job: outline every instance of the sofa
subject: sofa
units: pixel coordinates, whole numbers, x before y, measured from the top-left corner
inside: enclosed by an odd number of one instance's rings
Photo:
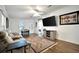
[[[6,48],[8,46],[8,42],[6,40],[6,33],[2,31],[0,31],[0,52],[3,52]]]
[[[13,36],[11,37],[12,34],[10,34],[5,31],[0,31],[0,52],[1,52],[5,51],[8,45],[16,42],[20,40],[12,40],[14,39],[12,38],[17,36]],[[19,35],[18,39],[21,38]]]

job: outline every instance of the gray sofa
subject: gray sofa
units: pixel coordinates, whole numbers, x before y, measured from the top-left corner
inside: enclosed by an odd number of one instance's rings
[[[5,32],[0,31],[0,52],[3,52],[6,48],[8,46],[8,42],[6,40],[6,36]]]
[[[5,51],[8,45],[16,42],[20,40],[13,40],[11,36],[5,31],[0,31],[0,52],[1,52]]]

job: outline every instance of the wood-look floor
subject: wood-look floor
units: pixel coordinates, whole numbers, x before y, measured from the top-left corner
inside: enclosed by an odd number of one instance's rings
[[[51,41],[43,37],[39,37],[38,35],[33,34],[25,38],[27,41],[31,42],[31,46],[34,51],[34,52],[39,53],[48,48],[51,46],[54,46],[55,44],[55,42],[53,41]]]
[[[79,45],[73,44],[72,43],[60,40],[56,40],[56,43],[58,43],[54,46],[50,48],[49,48],[45,51],[43,52],[46,53],[78,53],[79,51]],[[34,38],[39,40],[39,39],[34,37]],[[33,37],[32,36],[32,38],[33,38]]]
[[[43,53],[79,53],[79,45],[74,44],[64,41],[60,40],[56,40],[57,45],[56,43],[56,45],[49,48],[48,46],[47,50],[43,51]],[[30,40],[33,40],[34,42],[34,43],[38,41],[40,38],[38,36],[38,38],[34,36],[30,37],[32,36],[29,36]],[[30,53],[34,53],[35,52],[31,50]],[[34,40],[35,38],[35,42]],[[37,39],[37,40],[36,41],[36,39]],[[37,45],[38,45],[38,44],[37,43]],[[27,51],[27,53],[28,53],[28,52]]]
[[[79,45],[73,44],[65,41],[59,40],[57,40],[57,43],[59,43],[55,46],[44,52],[47,53],[79,53]]]

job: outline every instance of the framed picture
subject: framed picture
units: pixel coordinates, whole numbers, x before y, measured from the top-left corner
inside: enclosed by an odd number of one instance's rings
[[[65,14],[59,16],[60,20],[60,25],[64,25],[75,24],[79,24],[79,11],[75,11],[77,12],[73,12]]]

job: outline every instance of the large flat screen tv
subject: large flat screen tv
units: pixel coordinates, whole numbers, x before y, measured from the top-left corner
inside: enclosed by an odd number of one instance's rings
[[[51,16],[53,17],[50,17],[42,19],[43,22],[43,26],[56,26],[56,23],[55,16]]]

